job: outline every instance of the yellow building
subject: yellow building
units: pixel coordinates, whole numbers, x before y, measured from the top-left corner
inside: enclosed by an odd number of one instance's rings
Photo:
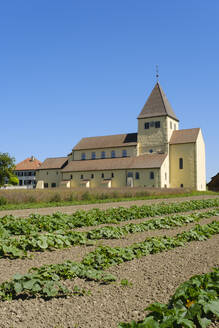
[[[205,157],[205,147],[201,129],[197,128],[183,130],[179,130],[179,122],[159,83],[157,82],[138,117],[138,133],[132,133],[106,136],[82,138],[67,157],[55,158],[49,158],[44,161],[37,173],[37,188],[54,187],[61,186],[70,188],[81,187],[93,188],[102,186],[103,187],[113,188],[126,186],[133,187],[146,187],[171,188],[186,187],[198,190],[206,190]]]

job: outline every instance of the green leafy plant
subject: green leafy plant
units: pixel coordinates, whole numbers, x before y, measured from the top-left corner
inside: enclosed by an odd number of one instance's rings
[[[120,282],[121,286],[126,287],[132,287],[132,283],[127,280],[129,279],[122,279]]]
[[[55,297],[62,295],[67,295],[72,291],[67,290],[60,282],[60,280],[79,278],[84,279],[98,281],[105,283],[117,280],[114,275],[103,271],[113,265],[115,265],[147,255],[165,251],[171,249],[182,246],[189,242],[198,240],[201,241],[208,239],[213,235],[219,233],[219,221],[214,221],[202,226],[198,225],[186,232],[179,234],[174,237],[158,237],[148,238],[143,242],[134,244],[125,248],[119,247],[99,246],[92,252],[86,255],[80,263],[68,261],[61,264],[51,265],[45,265],[39,268],[34,268],[30,269],[28,274],[24,275],[17,275],[10,281],[3,282],[0,286],[0,299],[5,300],[15,299],[22,295],[30,296]]]
[[[120,328],[134,328],[132,327],[141,328],[166,328],[170,327],[179,328],[183,327],[192,328],[206,328],[214,321],[219,319],[219,268],[215,268],[213,272],[201,275],[196,275],[191,278],[179,286],[176,291],[167,304],[158,303],[154,303],[146,308],[145,310],[150,311],[144,320],[137,322],[133,321],[130,323],[121,323],[117,326]]]

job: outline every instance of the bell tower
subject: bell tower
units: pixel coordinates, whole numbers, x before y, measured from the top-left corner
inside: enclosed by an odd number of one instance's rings
[[[168,153],[169,149],[169,141],[173,131],[179,129],[179,121],[176,116],[170,104],[158,81],[154,87],[141,112],[138,117],[138,132],[137,155],[156,153]]]

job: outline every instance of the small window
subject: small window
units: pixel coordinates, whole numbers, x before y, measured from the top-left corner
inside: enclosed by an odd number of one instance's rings
[[[152,121],[150,123],[150,127],[154,127],[155,123],[156,122]]]
[[[91,179],[93,179],[94,178],[94,174],[91,174]]]
[[[111,176],[113,179],[114,177],[114,173],[112,171]]]
[[[103,174],[102,172],[101,177],[104,178],[104,173]]]
[[[154,172],[152,170],[150,173],[150,179],[154,179]]]
[[[51,183],[51,187],[53,188],[56,187],[56,183],[52,182],[54,183]]]
[[[146,122],[144,125],[145,130],[146,129],[149,129],[149,125],[150,127],[149,122]]]
[[[105,151],[102,151],[101,154],[101,158],[104,159],[105,159]]]
[[[91,157],[93,160],[96,159],[96,153],[94,152],[92,152]]]
[[[182,188],[185,186],[182,184],[179,186]]]
[[[71,173],[70,178],[71,179],[73,179],[73,175]]]
[[[48,183],[44,183],[44,188],[48,188]]]
[[[153,153],[153,149],[150,149],[149,152],[152,153]]]
[[[179,169],[183,169],[183,158],[179,158]]]
[[[127,157],[127,152],[128,151],[124,150],[122,152],[122,157]]]
[[[83,179],[83,173],[80,177],[80,179]]]
[[[116,157],[115,152],[113,149],[111,152],[111,158],[115,158]]]
[[[133,172],[128,172],[127,176],[129,177],[133,177]]]
[[[81,160],[86,160],[86,155],[87,154],[83,153],[81,155]]]
[[[138,180],[140,177],[139,172],[136,172],[135,175],[136,180]]]
[[[160,121],[156,121],[155,124],[155,128],[160,128]]]
[[[170,129],[172,129],[172,121],[170,121]]]

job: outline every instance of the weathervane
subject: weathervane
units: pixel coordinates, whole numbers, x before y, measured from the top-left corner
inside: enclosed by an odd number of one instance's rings
[[[159,80],[159,74],[158,65],[156,65],[156,75],[157,83]]]

